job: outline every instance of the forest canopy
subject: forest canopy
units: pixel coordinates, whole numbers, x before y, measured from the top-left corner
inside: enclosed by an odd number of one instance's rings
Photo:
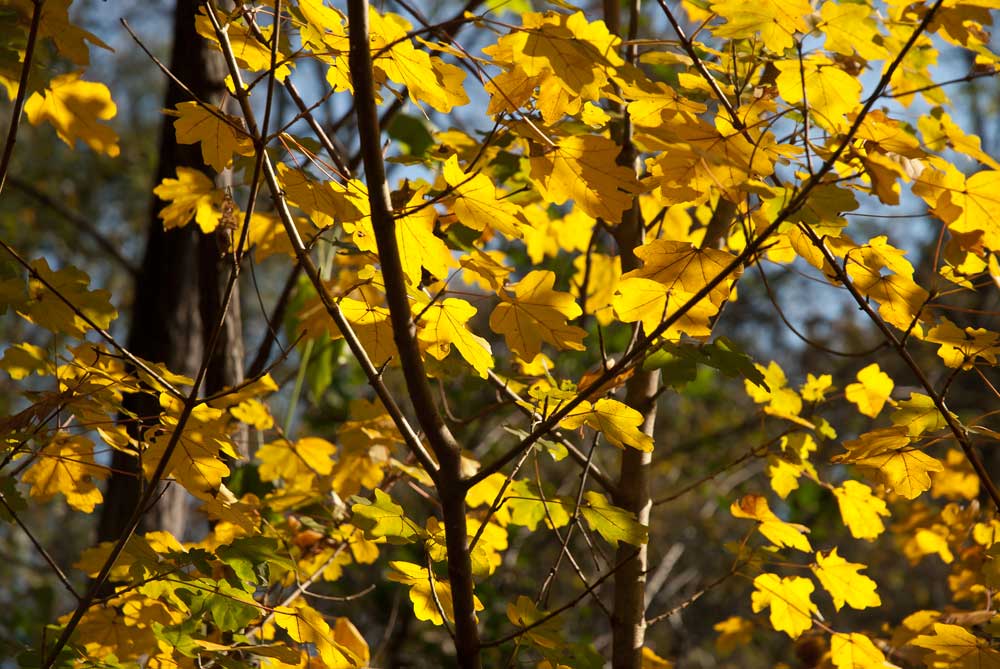
[[[0,156],[0,547],[0,667],[499,667],[657,669],[669,667],[1000,668],[994,585],[1000,590],[1000,389],[1000,181],[995,0],[701,0],[433,3],[302,0],[179,0],[158,5],[62,0],[9,0],[0,5],[3,152]]]

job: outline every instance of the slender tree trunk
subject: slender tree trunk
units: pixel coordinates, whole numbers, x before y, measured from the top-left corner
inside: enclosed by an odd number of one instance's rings
[[[221,254],[214,236],[202,234],[195,224],[165,232],[158,214],[166,203],[154,197],[150,207],[146,250],[135,286],[128,347],[134,354],[147,360],[164,363],[172,372],[194,375],[201,361],[208,329],[217,321],[221,296]],[[194,29],[199,0],[177,0],[174,16],[173,44],[169,63],[171,71],[202,100],[218,105],[223,100],[225,67],[220,55],[210,49]],[[139,497],[137,458],[115,451],[112,464],[115,472],[110,479],[98,529],[98,539],[104,541],[118,538]],[[206,383],[205,392],[213,392],[242,379],[243,349],[237,297],[234,301]],[[196,168],[215,176],[205,165],[198,145],[178,145],[171,118],[165,116],[160,135],[159,156],[154,185],[169,177],[174,178],[178,167]],[[181,537],[187,524],[187,497],[178,486],[169,486],[155,508],[144,518],[144,529],[163,529]],[[140,417],[139,423],[129,423],[131,435],[141,440],[144,428],[156,423],[160,409],[155,400],[145,395],[127,398],[126,407]],[[168,109],[191,98],[173,82],[169,80],[164,105]]]

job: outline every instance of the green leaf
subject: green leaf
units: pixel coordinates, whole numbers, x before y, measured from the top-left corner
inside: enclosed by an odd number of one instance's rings
[[[396,140],[397,144],[403,151],[405,155],[416,157],[423,157],[427,151],[435,142],[426,124],[423,120],[416,117],[404,114],[396,114],[387,128],[387,132],[392,139]]]
[[[287,570],[294,570],[294,564],[288,557],[279,552],[279,544],[277,540],[269,537],[256,536],[236,539],[229,545],[220,547],[216,552],[217,557],[223,562],[232,568],[238,577],[245,582],[256,583],[257,579],[254,569],[261,564],[278,565]]]
[[[418,525],[405,516],[403,508],[393,502],[389,495],[378,489],[374,489],[375,500],[371,501],[358,497],[354,497],[355,503],[352,507],[354,524],[365,531],[366,537],[370,539],[385,538],[389,543],[398,544],[411,543],[425,535],[424,530]]]
[[[0,520],[7,522],[14,522],[13,516],[9,512],[7,507],[10,507],[15,514],[27,508],[27,503],[16,487],[14,477],[4,476],[0,478],[0,491],[6,504],[0,506]]]
[[[617,546],[620,540],[637,546],[648,542],[648,528],[637,522],[635,514],[610,504],[604,496],[597,492],[589,491],[585,493],[586,502],[581,507],[581,513],[591,528],[596,531],[608,542]]]

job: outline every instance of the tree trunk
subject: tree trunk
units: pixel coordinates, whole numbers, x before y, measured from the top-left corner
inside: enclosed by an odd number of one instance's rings
[[[171,371],[193,376],[201,362],[209,329],[213,328],[219,316],[223,263],[216,239],[190,224],[183,228],[165,231],[158,214],[166,204],[154,196],[150,209],[146,250],[135,286],[128,346],[135,355],[150,361],[164,363]],[[194,23],[200,0],[177,0],[169,70],[188,86],[200,100],[220,105],[224,94],[225,67],[220,54],[212,50],[196,32]],[[116,540],[139,498],[138,463],[134,456],[115,451],[112,464],[115,473],[110,478],[98,530],[99,541]],[[204,387],[207,394],[242,381],[243,349],[238,299],[235,295]],[[169,177],[174,179],[178,167],[197,168],[214,178],[215,174],[203,163],[199,145],[178,145],[171,118],[165,116],[161,130],[158,165],[154,185]],[[181,538],[187,524],[187,496],[180,487],[168,485],[163,495],[146,516],[140,529],[162,529]],[[142,419],[128,425],[131,435],[141,440],[141,431],[156,423],[160,408],[152,397],[145,395],[128,397],[126,407]],[[191,98],[173,82],[169,80],[164,105],[168,109]]]

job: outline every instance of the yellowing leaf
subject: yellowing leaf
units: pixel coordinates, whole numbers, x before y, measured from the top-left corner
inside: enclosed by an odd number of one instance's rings
[[[653,438],[641,431],[643,416],[638,411],[614,399],[605,398],[592,405],[589,401],[583,401],[560,422],[560,426],[569,429],[575,429],[584,424],[603,434],[608,441],[619,448],[630,446],[642,451],[651,451],[653,447]]]
[[[546,201],[559,205],[571,200],[591,217],[603,219],[613,226],[621,221],[622,212],[631,206],[634,196],[640,191],[640,185],[632,169],[617,164],[616,159],[621,148],[608,138],[594,135],[577,135],[561,139],[556,147],[549,149],[547,153],[530,159],[532,179]]]
[[[656,328],[669,316],[678,312],[693,296],[680,290],[672,290],[667,286],[655,280],[630,276],[621,280],[612,303],[614,311],[622,322],[641,322],[645,333],[650,333]],[[669,340],[675,340],[682,334],[704,338],[711,334],[711,317],[718,313],[718,308],[705,298],[689,310],[663,333],[663,337]]]
[[[674,663],[658,655],[651,649],[647,647],[643,647],[642,652],[641,669],[674,669]]]
[[[754,579],[755,590],[752,596],[752,607],[754,612],[759,612],[766,608],[770,607],[770,621],[775,630],[784,632],[794,639],[812,627],[812,614],[819,611],[810,598],[814,586],[811,580],[801,577],[793,577],[779,578],[776,574],[764,573]]]
[[[555,649],[561,647],[565,642],[561,636],[557,620],[552,618],[540,624],[535,624],[547,613],[542,610],[529,598],[523,595],[518,597],[516,603],[507,603],[507,617],[515,625],[524,628],[535,625],[525,633],[525,637],[532,643],[547,649]]]
[[[782,97],[791,104],[806,102],[808,112],[818,125],[830,130],[847,129],[847,120],[844,116],[860,105],[859,99],[863,87],[859,80],[841,69],[829,58],[819,55],[807,56],[803,61],[796,59],[775,62],[779,74],[776,80],[776,85]],[[805,90],[805,98],[803,94],[803,85]]]
[[[872,363],[857,373],[858,383],[849,384],[845,390],[845,397],[857,406],[860,413],[873,418],[877,417],[894,388],[894,384],[891,378],[880,369],[878,363]]]
[[[586,491],[585,496],[585,503],[580,506],[581,514],[586,520],[591,529],[597,532],[607,541],[616,547],[620,541],[637,546],[644,544],[648,541],[648,528],[636,521],[635,514],[610,504],[605,496],[593,491]]]
[[[858,572],[867,567],[862,564],[851,563],[839,556],[835,547],[826,556],[821,552],[816,553],[817,564],[812,568],[820,582],[833,598],[835,608],[838,612],[845,604],[856,609],[862,609],[879,606],[882,602],[876,592],[877,585],[874,580]]]
[[[635,249],[635,255],[643,261],[643,266],[624,275],[623,279],[638,277],[655,280],[675,292],[693,294],[704,288],[709,281],[717,277],[736,257],[727,252],[710,248],[698,248],[689,242],[655,239]],[[739,277],[741,270],[737,269],[708,293],[711,303],[718,307],[729,298],[733,281]]]
[[[447,357],[453,344],[462,356],[474,368],[481,378],[487,378],[487,371],[493,367],[492,347],[488,341],[470,331],[467,322],[477,313],[477,309],[464,300],[456,298],[448,298],[425,308],[420,319],[421,328],[418,334],[418,339],[427,346],[427,353],[440,360]]]
[[[110,92],[103,83],[80,81],[81,72],[76,72],[58,76],[52,79],[44,93],[34,92],[24,105],[24,112],[29,122],[36,126],[43,122],[49,122],[55,129],[60,139],[72,148],[77,140],[81,140],[93,150],[113,158],[119,156],[118,136],[111,128],[99,122],[113,119],[117,112],[117,108],[111,97]]]
[[[212,232],[218,225],[221,219],[221,212],[214,207],[221,202],[220,194],[212,180],[199,170],[185,167],[177,167],[177,179],[165,178],[153,191],[156,196],[168,204],[159,211],[158,215],[163,221],[166,230],[185,226],[194,218],[202,232]]]
[[[83,318],[72,310],[56,293],[69,302],[99,328],[106,329],[117,316],[117,312],[109,301],[110,293],[105,290],[89,290],[90,279],[87,274],[71,266],[55,271],[51,270],[46,259],[42,258],[32,262],[31,266],[38,276],[29,280],[30,301],[19,309],[18,313],[37,325],[55,332],[61,332],[80,339],[92,328]]]
[[[831,636],[830,646],[831,660],[837,669],[884,669],[889,666],[884,655],[873,643],[870,638],[863,634],[855,633],[846,634],[836,633]]]
[[[719,633],[715,643],[717,651],[724,656],[730,654],[733,650],[750,642],[753,634],[753,622],[739,616],[731,616],[725,620],[715,624],[712,628]]]
[[[450,187],[455,198],[451,206],[460,223],[476,230],[495,229],[509,238],[521,238],[524,224],[518,217],[519,207],[508,200],[499,198],[501,194],[488,176],[481,174],[466,174],[459,165],[457,154],[453,155],[444,163],[443,176]]]
[[[907,428],[903,427],[895,427],[877,430],[861,435],[858,439],[843,443],[849,452],[835,457],[833,461],[853,464],[877,470],[881,480],[886,487],[909,499],[913,499],[932,486],[929,472],[943,471],[943,466],[940,461],[911,446]]]
[[[907,427],[910,437],[916,437],[927,432],[935,432],[948,426],[947,421],[934,404],[933,400],[929,396],[916,392],[911,392],[909,400],[897,402],[897,411],[892,414],[890,418],[893,424]]]
[[[274,623],[287,631],[292,640],[298,643],[313,644],[324,667],[332,669],[352,669],[362,666],[368,646],[359,641],[357,633],[342,629],[332,630],[322,615],[300,599],[290,606],[278,607],[274,612]]]
[[[875,20],[872,16],[873,8],[864,4],[843,3],[828,1],[823,3],[820,12],[822,23],[818,26],[826,37],[825,49],[848,57],[853,56],[856,51],[859,56],[867,60],[885,59],[889,54],[885,46],[880,43],[882,38]]]
[[[409,587],[409,596],[414,608],[414,613],[417,619],[431,622],[436,625],[443,625],[443,618],[434,597],[440,604],[440,608],[449,621],[454,621],[451,587],[448,581],[434,577],[432,589],[430,576],[426,568],[412,563],[397,561],[388,563],[393,571],[387,575],[390,580],[405,584]],[[484,606],[477,597],[474,597],[474,607],[476,611],[483,610]]]
[[[587,333],[579,327],[569,325],[567,321],[577,318],[582,312],[573,295],[553,290],[555,273],[545,270],[536,270],[529,273],[514,286],[514,294],[505,291],[500,294],[501,301],[491,313],[490,326],[494,332],[504,335],[509,348],[524,359],[531,360],[540,352],[542,341],[552,344],[561,349],[584,350],[582,342]]]
[[[49,360],[46,350],[26,342],[19,344],[15,344],[7,348],[0,363],[0,368],[6,370],[13,380],[18,381],[34,373],[41,375],[51,374],[55,371],[53,365]]]
[[[992,648],[986,640],[977,637],[962,627],[950,624],[933,623],[933,635],[927,634],[918,636],[911,641],[913,645],[933,651],[933,658],[942,662],[942,666],[952,666],[982,669],[997,669],[1000,665],[1000,652]]]
[[[231,18],[221,11],[216,11],[216,16],[230,43],[234,56],[241,67],[254,72],[262,72],[270,69],[271,59],[271,50],[269,44],[272,30],[271,26],[265,25],[258,26],[264,41],[257,39],[253,32],[236,17]],[[221,50],[214,27],[203,6],[195,20],[196,31],[216,50]],[[275,77],[282,82],[290,72],[289,64],[295,61],[284,56],[279,47]]]
[[[806,552],[811,552],[811,547],[807,538],[803,532],[808,529],[800,525],[788,523],[777,517],[770,509],[766,499],[758,495],[747,495],[731,505],[730,511],[734,517],[757,520],[760,524],[759,531],[777,547],[790,547]]]
[[[443,240],[434,234],[436,215],[433,207],[421,207],[424,203],[421,191],[417,191],[406,205],[414,209],[413,213],[408,214],[396,220],[395,233],[399,250],[399,255],[403,270],[410,285],[419,286],[422,276],[422,268],[426,269],[434,278],[445,279],[450,268],[456,264]]]
[[[423,537],[425,533],[422,528],[407,517],[402,507],[394,503],[389,495],[376,488],[374,492],[375,498],[372,502],[367,500],[353,504],[354,524],[366,531],[366,536],[371,539],[386,538],[390,543],[399,544],[411,543],[418,538]]]
[[[35,461],[23,474],[22,482],[32,485],[28,494],[41,501],[47,501],[57,494],[64,495],[68,504],[75,509],[90,514],[103,499],[103,495],[93,479],[103,480],[108,474],[108,470],[97,465],[94,455],[94,443],[85,437],[61,435],[40,450]]]
[[[333,468],[332,457],[336,450],[333,444],[323,439],[315,437],[306,437],[293,443],[283,439],[261,446],[255,456],[261,463],[258,470],[261,480],[270,482],[283,481],[286,486],[293,489],[310,489],[316,477],[330,475]]]
[[[778,54],[793,46],[795,33],[806,34],[811,30],[804,17],[812,14],[813,10],[808,0],[784,0],[776,2],[745,2],[741,0],[722,0],[711,3],[711,10],[726,20],[724,25],[712,28],[712,32],[718,37],[737,38],[747,38],[759,33],[760,39],[769,50]]]
[[[867,540],[873,540],[884,532],[885,528],[881,517],[888,517],[890,514],[884,501],[873,495],[870,487],[857,481],[849,480],[833,491],[837,499],[842,519],[854,537]]]
[[[944,470],[935,475],[931,491],[932,496],[937,498],[942,497],[958,500],[972,500],[978,498],[980,491],[980,480],[968,459],[962,452],[956,449],[949,449],[946,454]]]
[[[226,115],[213,106],[206,107],[196,102],[184,102],[178,104],[174,113],[178,117],[174,123],[177,140],[179,144],[200,144],[203,161],[218,172],[222,172],[231,162],[234,154],[249,156],[254,154],[253,144],[242,128],[242,120]]]

